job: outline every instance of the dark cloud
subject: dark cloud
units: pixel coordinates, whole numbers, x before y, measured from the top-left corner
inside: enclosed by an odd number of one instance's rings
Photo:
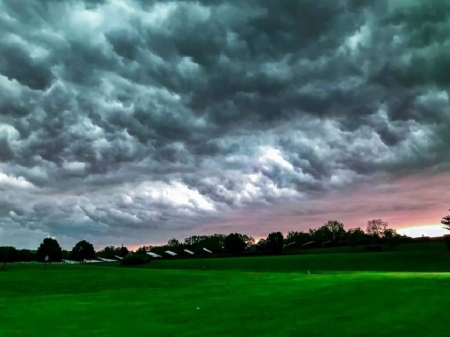
[[[446,1],[424,2],[346,0],[323,2],[313,1],[133,1],[34,1],[26,3],[6,0],[0,4],[0,186],[10,194],[0,197],[0,230],[8,240],[16,233],[28,233],[34,241],[44,234],[58,235],[68,245],[81,238],[89,238],[98,246],[117,238],[132,243],[144,235],[160,241],[175,231],[207,230],[212,220],[219,224],[228,213],[248,208],[254,212],[285,202],[311,199],[385,175],[397,178],[448,164],[449,125],[448,68],[449,5]]]
[[[27,86],[32,89],[37,90],[43,90],[49,87],[52,81],[52,75],[51,70],[46,67],[48,66],[38,61],[34,61],[30,56],[25,49],[13,44],[3,43],[0,47],[2,53],[2,57],[0,60],[0,72],[10,80],[16,80],[22,84]]]

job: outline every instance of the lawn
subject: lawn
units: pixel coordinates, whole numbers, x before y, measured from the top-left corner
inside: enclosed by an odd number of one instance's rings
[[[201,270],[204,266],[211,270],[259,271],[296,272],[306,273],[308,269],[318,273],[325,271],[360,271],[423,272],[450,272],[450,251],[427,250],[429,251],[407,251],[372,253],[325,254],[290,255],[231,258],[202,258],[154,260],[143,268],[162,269],[186,269]]]
[[[293,257],[264,258],[231,259],[203,259],[203,262],[215,263],[216,269],[202,270],[156,269],[158,264],[179,268],[183,263],[191,269],[195,260],[152,262],[153,268],[128,268],[100,265],[73,266],[53,265],[46,270],[40,265],[10,265],[7,272],[0,272],[0,337],[88,336],[159,336],[215,336],[409,336],[448,336],[446,321],[450,284],[450,274],[443,273],[359,272],[308,274],[304,272],[284,272],[275,266],[283,265],[286,271],[295,264],[291,261],[287,264],[284,259]],[[241,261],[252,261],[267,270],[270,266],[278,272],[260,272],[255,266],[246,271]],[[234,271],[216,267],[222,263],[230,269],[231,260],[237,265]],[[370,258],[378,254],[365,254]]]

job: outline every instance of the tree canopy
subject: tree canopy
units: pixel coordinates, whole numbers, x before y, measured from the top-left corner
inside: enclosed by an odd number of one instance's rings
[[[268,235],[268,236],[266,240],[266,246],[269,251],[271,251],[276,254],[281,252],[283,248],[284,241],[284,237],[282,233],[280,232],[273,232]]]
[[[441,223],[445,226],[444,229],[450,230],[450,215],[446,215],[448,216],[443,217],[441,221]]]
[[[95,259],[95,251],[93,245],[85,240],[82,240],[77,243],[73,248],[71,252],[71,258],[76,261],[81,261],[91,259]]]
[[[0,247],[0,263],[2,263],[2,270],[5,270],[6,268],[6,263],[10,263],[15,261],[17,257],[17,251],[14,247],[8,246],[4,246]]]
[[[245,249],[247,245],[244,239],[242,234],[234,233],[230,233],[224,240],[224,247],[232,253],[236,255],[241,254]]]
[[[347,238],[347,242],[348,242],[350,246],[354,247],[358,245],[365,237],[365,235],[364,231],[360,228],[359,227],[357,228],[352,228],[348,230],[346,234]]]
[[[367,235],[371,236],[375,238],[380,239],[384,237],[385,230],[387,229],[388,223],[383,221],[382,219],[374,219],[368,221],[366,231]]]
[[[59,244],[57,240],[52,238],[45,238],[39,247],[36,254],[37,254],[38,261],[44,262],[47,255],[49,256],[49,262],[60,262],[62,258],[62,249]]]

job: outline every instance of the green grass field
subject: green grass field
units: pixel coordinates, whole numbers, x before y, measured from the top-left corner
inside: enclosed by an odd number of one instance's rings
[[[309,269],[316,273],[332,271],[376,271],[383,272],[387,271],[394,272],[450,272],[450,251],[427,250],[429,251],[407,251],[372,253],[328,254],[293,255],[228,258],[203,258],[155,260],[140,268],[167,269],[188,269],[201,270],[204,266],[211,270],[222,270],[272,272],[300,272],[304,273]]]
[[[124,268],[117,265],[51,265],[45,271],[42,265],[9,265],[7,272],[0,272],[0,337],[88,336],[209,336],[409,336],[448,336],[446,320],[450,286],[450,274],[441,271],[450,271],[450,255],[446,252],[428,252],[344,254],[223,259],[205,259],[154,261],[148,266],[136,268]],[[310,267],[312,274],[308,275],[304,267]],[[208,270],[200,270],[206,263]],[[427,272],[403,272],[414,270]],[[352,270],[367,270],[353,273]]]

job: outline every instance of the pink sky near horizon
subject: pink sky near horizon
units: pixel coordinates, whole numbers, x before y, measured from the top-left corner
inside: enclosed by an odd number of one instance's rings
[[[389,183],[376,185],[364,183],[351,190],[332,191],[320,197],[277,205],[269,206],[265,209],[258,209],[253,211],[245,210],[237,211],[202,226],[206,231],[194,230],[190,233],[186,232],[184,236],[179,233],[175,237],[180,240],[191,235],[238,232],[247,233],[257,239],[265,237],[272,231],[282,231],[285,235],[289,231],[305,231],[311,228],[318,228],[329,220],[338,220],[344,223],[346,229],[356,227],[365,228],[368,220],[381,218],[389,223],[389,227],[397,229],[400,234],[404,234],[414,237],[423,235],[430,236],[439,236],[450,232],[446,231],[440,223],[441,218],[447,214],[450,207],[448,188],[450,184],[450,174],[441,173],[428,175],[418,174],[398,179]]]

